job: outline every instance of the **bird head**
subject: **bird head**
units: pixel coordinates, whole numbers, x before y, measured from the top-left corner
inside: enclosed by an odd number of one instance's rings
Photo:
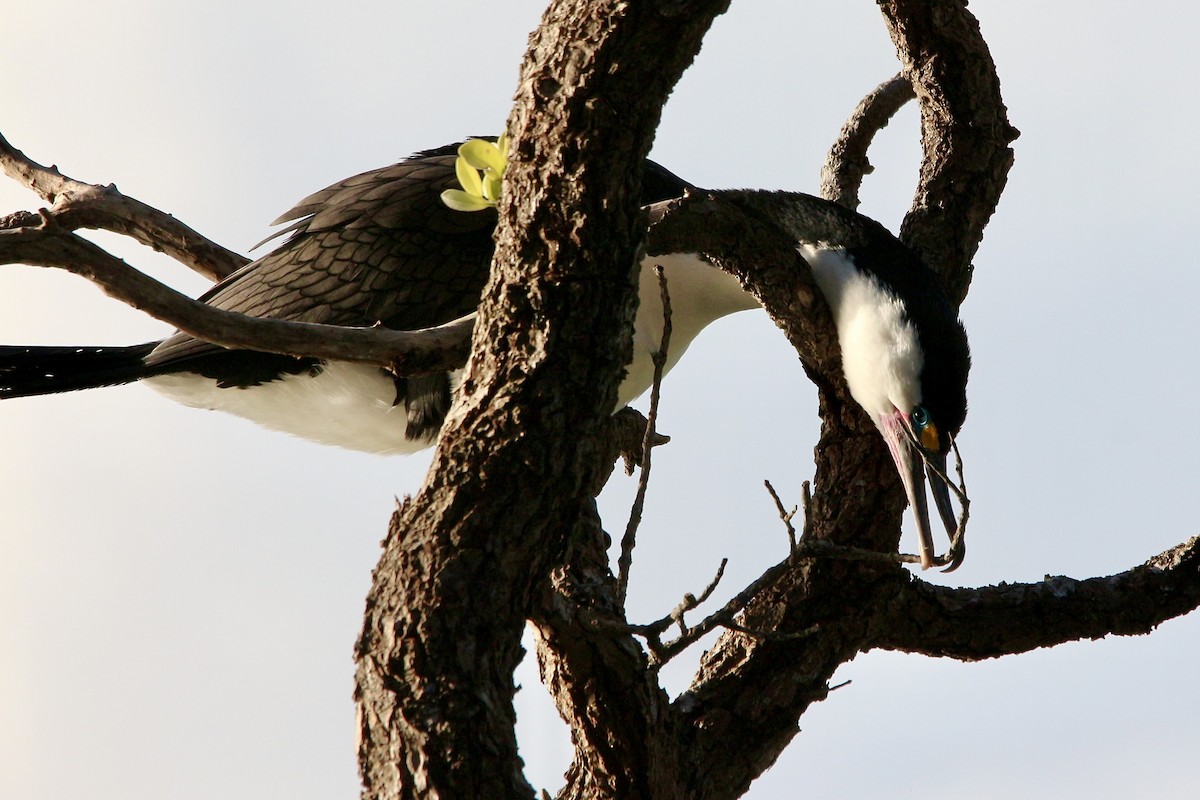
[[[862,225],[851,247],[839,246],[826,242],[801,244],[800,249],[813,270],[814,277],[831,309],[837,330],[846,382],[852,397],[865,410],[887,444],[914,515],[919,541],[919,555],[922,569],[937,565],[926,493],[926,478],[941,520],[954,546],[945,565],[948,571],[959,567],[965,553],[946,475],[947,456],[966,417],[966,385],[970,362],[965,331],[931,271],[906,247],[880,227]]]

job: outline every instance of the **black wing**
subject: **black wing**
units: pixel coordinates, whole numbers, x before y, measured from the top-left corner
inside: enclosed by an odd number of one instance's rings
[[[440,201],[443,190],[459,187],[454,168],[458,143],[415,155],[395,165],[353,176],[307,197],[272,224],[292,223],[274,235],[288,237],[275,251],[250,264],[211,289],[200,299],[216,307],[261,317],[350,326],[382,324],[392,329],[411,330],[445,323],[475,310],[488,276],[497,216],[493,208],[469,213],[451,210]],[[145,360],[152,374],[187,368],[232,384],[247,385],[312,367],[312,359],[245,357],[178,332],[161,343]],[[653,162],[646,161],[642,202],[648,203],[681,195],[689,184]],[[221,363],[201,364],[219,355]]]
[[[354,176],[313,194],[278,219],[275,224],[291,222],[279,235],[290,234],[280,247],[215,286],[200,299],[216,307],[261,317],[350,326],[367,326],[379,323],[395,329],[416,329],[446,322],[474,310],[488,274],[496,216],[492,209],[467,214],[449,209],[440,200],[441,191],[456,186],[453,148],[447,153],[423,154],[392,166]],[[164,341],[147,359],[147,365],[158,370],[226,350],[178,332]]]

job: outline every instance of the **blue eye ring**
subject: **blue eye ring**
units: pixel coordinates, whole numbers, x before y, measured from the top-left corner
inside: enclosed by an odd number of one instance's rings
[[[922,406],[916,406],[909,416],[911,431],[914,439],[922,448],[931,453],[936,452],[943,452],[943,441],[938,429],[927,409]]]

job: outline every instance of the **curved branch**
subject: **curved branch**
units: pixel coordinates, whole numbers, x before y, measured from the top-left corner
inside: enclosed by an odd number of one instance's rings
[[[795,241],[740,199],[744,196],[771,202],[771,192],[698,190],[687,192],[683,198],[657,203],[649,208],[650,225],[644,250],[649,257],[670,252],[699,252],[719,267],[735,275],[757,299],[795,347],[811,378],[821,387],[835,392],[840,385],[840,355],[830,313],[816,286],[809,267],[797,251]]]
[[[984,229],[999,202],[1014,155],[1009,145],[1020,133],[1008,123],[993,60],[977,23],[961,0],[880,0],[879,4],[902,63],[902,74],[911,82],[920,103],[924,157],[914,202],[901,227],[900,238],[922,254],[928,264],[941,274],[948,295],[958,304],[964,299],[971,280],[971,261],[981,241]]]
[[[63,174],[54,166],[46,167],[29,158],[0,135],[0,168],[11,178],[37,193],[51,206],[49,212],[60,227],[69,230],[83,228],[108,230],[129,236],[145,246],[164,253],[213,281],[225,278],[247,263],[248,259],[213,242],[167,214],[119,192],[114,185],[104,186],[83,183]],[[29,217],[10,214],[9,225],[0,224],[0,228],[20,226]]]
[[[859,192],[864,177],[875,169],[868,160],[868,151],[874,136],[888,124],[896,113],[915,96],[912,85],[904,75],[899,74],[881,84],[861,101],[842,128],[835,142],[831,147],[821,171],[820,196],[855,211],[860,203]]]
[[[877,632],[868,646],[966,660],[992,658],[1082,639],[1095,639],[1110,635],[1139,635],[1151,632],[1158,624],[1200,607],[1200,537],[1195,537],[1134,568],[1115,575],[1079,580],[1059,576],[1031,584],[1008,584],[977,589],[941,587],[918,581],[898,585],[896,593],[879,606],[882,612],[877,621]]]
[[[880,589],[906,577],[900,566],[818,560],[803,562],[748,606],[741,623],[751,630],[789,634],[814,629],[813,635],[798,638],[754,637],[734,632],[725,634],[704,657],[690,691],[676,703],[691,731],[689,786],[696,797],[735,798],[772,762],[797,732],[797,721],[811,703],[825,698],[833,671],[856,655],[869,638]],[[880,0],[903,63],[922,105],[925,158],[917,200],[902,235],[941,273],[952,299],[961,300],[969,283],[969,263],[995,205],[1012,156],[1007,146],[1014,133],[1007,123],[994,67],[977,25],[961,0]],[[813,527],[814,536],[869,549],[891,550],[896,544],[903,504],[896,474],[878,436],[866,429],[861,410],[842,395],[841,381],[832,384],[804,361],[818,387],[824,428],[817,446]]]
[[[91,280],[107,294],[203,340],[232,349],[244,349],[372,364],[395,370],[399,375],[413,375],[461,367],[467,357],[475,315],[470,315],[438,327],[417,331],[395,331],[381,327],[353,328],[252,317],[220,309],[192,299],[133,268],[95,244],[57,226],[55,217],[46,227],[0,230],[0,263],[15,263],[60,268]]]

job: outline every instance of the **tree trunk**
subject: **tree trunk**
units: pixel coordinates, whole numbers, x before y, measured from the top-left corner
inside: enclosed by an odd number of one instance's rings
[[[527,798],[533,793],[523,777],[514,734],[513,673],[519,661],[521,628],[552,568],[562,564],[570,535],[590,514],[601,452],[597,436],[614,405],[619,372],[628,360],[638,250],[644,228],[638,206],[640,171],[668,93],[699,48],[701,37],[726,2],[573,2],[552,4],[531,41],[508,129],[514,141],[502,201],[496,253],[459,401],[446,424],[426,485],[394,514],[372,589],[358,649],[357,697],[361,722],[360,762],[367,798]]]

